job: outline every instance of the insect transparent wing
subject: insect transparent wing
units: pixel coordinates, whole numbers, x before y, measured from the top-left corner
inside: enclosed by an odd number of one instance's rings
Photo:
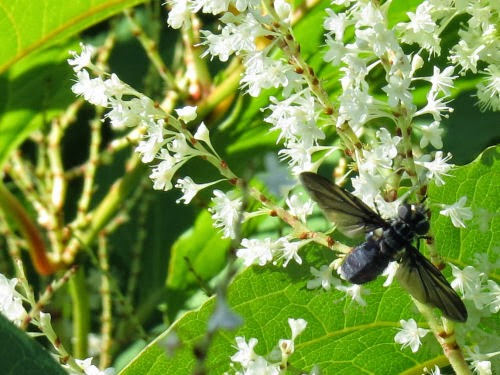
[[[467,311],[463,302],[448,282],[437,268],[414,247],[410,246],[406,250],[401,260],[396,276],[402,287],[408,291],[414,298],[423,303],[440,309],[445,317],[460,322],[465,322],[467,319]]]
[[[357,197],[348,192],[319,175],[311,172],[304,172],[300,174],[300,180],[314,201],[316,201],[328,219],[335,223],[338,228],[346,235],[351,237],[355,237],[363,233],[369,232],[381,227],[386,228],[389,224]]]

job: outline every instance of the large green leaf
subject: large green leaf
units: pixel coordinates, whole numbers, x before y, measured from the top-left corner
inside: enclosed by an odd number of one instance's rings
[[[2,46],[0,56],[0,167],[9,155],[30,133],[42,126],[50,124],[51,119],[76,99],[70,88],[74,76],[66,61],[69,56],[68,50],[80,50],[76,42],[66,42],[79,32],[135,4],[142,2],[141,0],[111,1],[81,1],[77,2],[55,1],[36,1],[22,0],[18,1],[2,2],[0,9],[0,41]]]
[[[11,152],[33,131],[44,125],[49,125],[52,118],[76,99],[70,88],[74,76],[71,69],[66,61],[69,49],[76,49],[77,45],[73,43],[69,43],[62,46],[54,47],[34,54],[14,66],[6,73],[0,77],[0,166],[6,160]]]
[[[429,196],[432,202],[447,204],[452,204],[456,202],[463,196],[467,197],[466,206],[470,206],[474,214],[474,218],[466,223],[467,227],[460,230],[454,227],[449,218],[439,215],[440,207],[434,207],[432,211],[432,229],[440,254],[447,258],[452,258],[454,263],[463,267],[470,264],[474,264],[474,258],[477,253],[486,253],[492,263],[498,258],[498,245],[500,241],[500,217],[499,213],[500,191],[497,184],[500,179],[500,146],[489,148],[470,164],[453,169],[450,176],[445,178],[446,184],[442,186],[431,185],[429,189]]]
[[[0,313],[0,354],[2,370],[2,374],[9,375],[15,375],[20,374],[27,375],[50,374],[52,375],[67,374],[62,368],[41,345],[29,337],[23,332],[16,327]]]
[[[70,2],[61,0],[47,0],[41,1],[17,0],[15,1],[3,1],[0,10],[0,40],[2,47],[0,51],[0,73],[4,72],[14,64],[34,51],[42,49],[75,35],[79,32],[131,6],[144,2],[144,0],[103,0]]]

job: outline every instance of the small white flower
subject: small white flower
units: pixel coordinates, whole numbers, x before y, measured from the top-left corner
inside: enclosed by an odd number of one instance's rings
[[[203,141],[208,144],[210,144],[209,130],[204,123],[205,122],[201,122],[198,128],[193,137],[197,140]]]
[[[342,45],[344,34],[345,29],[351,21],[348,20],[346,13],[336,13],[330,9],[326,9],[326,13],[328,14],[323,23],[324,29],[328,31],[335,37],[335,41],[338,41]]]
[[[86,45],[80,42],[81,52],[79,56],[75,51],[68,51],[73,57],[73,59],[67,59],[69,65],[72,65],[75,72],[78,72],[87,67],[91,65],[91,61],[92,57],[95,53],[96,50],[94,46],[90,45]]]
[[[171,7],[168,13],[168,17],[167,21],[168,25],[174,29],[180,29],[184,23],[189,15],[188,0],[169,0],[168,3]]]
[[[399,331],[395,336],[394,339],[396,343],[402,344],[402,348],[409,346],[414,353],[418,351],[419,347],[421,344],[420,338],[422,338],[430,331],[422,328],[418,328],[417,324],[414,319],[409,319],[408,321],[400,320],[400,323],[402,327]]]
[[[426,176],[429,180],[435,179],[436,186],[443,186],[445,183],[443,176],[449,176],[448,171],[454,167],[454,165],[448,162],[453,156],[449,153],[443,158],[443,151],[437,151],[432,162],[428,161],[428,155],[424,155],[424,157],[420,160],[415,160],[415,163],[420,166],[422,166],[427,169]]]
[[[369,294],[369,291],[365,289],[362,285],[353,284],[348,286],[343,285],[339,285],[335,287],[337,290],[342,291],[346,293],[346,295],[351,296],[351,300],[356,302],[360,305],[362,306],[366,306],[367,304],[365,300],[362,298],[363,294]]]
[[[393,107],[394,107],[400,103],[407,104],[411,105],[413,99],[412,95],[410,91],[411,79],[403,77],[396,75],[390,75],[388,84],[381,89],[386,92],[388,96],[388,104]]]
[[[426,147],[429,143],[437,149],[441,149],[443,147],[442,138],[442,134],[444,131],[444,129],[440,128],[440,122],[434,121],[429,125],[424,125],[420,126],[420,128],[422,135],[420,142],[420,147],[422,148]]]
[[[273,252],[277,255],[276,259],[284,259],[283,266],[284,267],[288,266],[289,261],[293,259],[298,265],[302,264],[302,260],[298,253],[299,249],[304,245],[311,241],[309,240],[297,241],[291,242],[285,237],[281,237],[276,243],[277,248]]]
[[[489,359],[496,356],[500,354],[500,351],[489,353],[484,354],[480,352],[478,345],[473,347],[465,347],[467,355],[466,359],[471,361],[471,364],[475,373],[479,375],[492,375],[491,364]]]
[[[158,153],[162,150],[163,154],[160,153],[160,158],[164,158],[166,153],[168,153],[167,150],[163,150],[162,148],[167,142],[169,140],[164,137],[170,134],[165,129],[165,123],[163,119],[159,119],[161,120],[155,121],[151,120],[146,123],[143,123],[146,129],[146,132],[142,138],[138,145],[135,149],[135,152],[141,154],[141,161],[144,163],[148,163],[154,160]]]
[[[307,321],[303,319],[299,318],[300,319],[295,319],[289,318],[288,321],[292,333],[291,337],[293,341],[294,339],[304,331],[307,325]]]
[[[452,49],[449,59],[454,64],[458,64],[462,66],[460,73],[464,73],[470,70],[474,73],[478,72],[477,71],[477,64],[480,59],[480,52],[486,48],[485,44],[477,45],[470,45],[464,40],[460,40]]]
[[[298,195],[293,194],[286,199],[286,203],[289,208],[291,214],[296,217],[302,222],[305,223],[306,221],[306,217],[313,212],[313,204],[312,200],[308,199],[307,201],[303,202],[299,199]]]
[[[428,80],[432,83],[431,91],[436,92],[441,92],[447,96],[451,95],[450,89],[453,88],[453,80],[459,76],[452,76],[454,70],[453,66],[446,67],[441,73],[438,67],[434,66],[433,76]]]
[[[108,97],[105,92],[106,92],[106,86],[103,80],[99,78],[90,79],[89,74],[86,70],[82,70],[77,72],[77,82],[70,89],[77,95],[83,96],[85,100],[92,104],[104,107],[108,106]]]
[[[22,304],[22,300],[21,295],[14,289],[18,281],[16,278],[10,279],[10,280],[0,273],[0,313],[4,314],[6,318],[13,322],[14,324],[19,325],[21,324],[22,320],[26,317],[27,313]]]
[[[184,204],[189,204],[199,191],[207,187],[215,184],[225,180],[218,180],[213,182],[202,184],[198,184],[194,183],[191,177],[187,176],[182,179],[178,179],[175,185],[175,187],[181,190],[183,194],[183,196],[175,201],[179,203],[183,201]]]
[[[266,359],[261,356],[258,356],[257,359],[249,363],[244,374],[247,375],[281,375],[280,363],[269,363]]]
[[[180,119],[185,122],[188,123],[196,118],[197,116],[196,109],[197,111],[197,106],[186,106],[175,110],[177,113]]]
[[[236,340],[236,345],[237,353],[232,356],[230,361],[240,363],[245,369],[253,361],[257,359],[257,355],[254,351],[254,347],[257,345],[258,341],[256,338],[250,338],[247,344],[244,337],[238,336],[234,339]]]
[[[432,5],[428,3],[424,3],[418,6],[415,13],[411,12],[407,13],[410,20],[407,27],[411,30],[416,34],[423,32],[424,33],[433,33],[439,27],[434,21],[431,16]]]
[[[438,98],[438,94],[430,90],[427,96],[427,104],[423,108],[419,110],[415,113],[415,117],[427,114],[431,114],[435,121],[441,121],[441,117],[447,118],[449,117],[449,113],[453,112],[453,108],[448,106],[449,101],[445,101],[445,99],[441,97]]]
[[[383,284],[384,287],[387,287],[391,285],[398,269],[399,267],[399,263],[395,261],[394,262],[390,262],[382,274],[382,276],[387,276],[386,280]]]
[[[491,301],[487,304],[488,308],[489,306],[490,312],[495,314],[499,312],[500,310],[500,287],[496,282],[492,280],[488,280],[487,282],[488,294],[488,300]]]
[[[290,22],[291,14],[291,5],[285,0],[275,0],[274,3],[274,7],[279,17],[282,22],[288,23]]]
[[[287,357],[294,352],[294,344],[293,340],[285,339],[280,339],[278,345],[278,346],[281,351],[283,357]]]
[[[482,272],[480,272],[472,266],[467,266],[462,270],[452,264],[452,273],[455,278],[450,285],[461,292],[464,298],[472,301],[478,310],[485,311],[485,306],[490,306],[490,311],[495,313],[495,304],[498,308],[499,303],[498,288],[495,293],[494,282],[490,283],[491,279],[486,282],[486,275]]]
[[[443,209],[440,211],[440,215],[449,216],[454,226],[458,228],[463,227],[461,228],[466,228],[464,221],[472,219],[473,213],[470,207],[465,207],[466,202],[468,197],[462,196],[459,201],[451,205],[443,205]]]
[[[244,238],[241,242],[242,247],[236,251],[236,257],[243,259],[244,265],[249,266],[253,264],[257,264],[263,266],[268,263],[272,261],[273,257],[273,249],[275,246],[270,238],[260,239],[248,239]]]
[[[112,375],[116,374],[116,373],[115,369],[111,367],[106,369],[102,371],[94,365],[91,364],[92,358],[92,357],[82,360],[76,359],[75,362],[79,365],[86,375]]]
[[[463,269],[461,269],[450,263],[454,279],[451,283],[451,285],[455,290],[459,290],[462,295],[467,297],[474,294],[481,289],[481,285],[485,275],[477,270],[471,266],[467,266]]]
[[[167,191],[172,189],[172,179],[174,175],[180,167],[184,164],[186,160],[183,160],[169,154],[167,150],[161,148],[160,154],[156,157],[162,161],[153,168],[151,173],[149,176],[152,181],[153,179],[153,188],[156,190],[162,190]]]
[[[230,192],[226,194],[219,190],[214,190],[214,196],[212,199],[214,206],[208,209],[211,212],[215,228],[222,228],[224,237],[234,239],[236,236],[236,229],[239,224],[240,212],[242,208],[242,202],[241,198],[232,198],[232,193]]]
[[[313,267],[310,267],[310,271],[316,279],[309,280],[307,283],[307,289],[314,289],[320,287],[326,290],[330,289],[332,285],[336,286],[340,284],[339,280],[333,276],[332,271],[327,265],[322,265],[319,270]]]

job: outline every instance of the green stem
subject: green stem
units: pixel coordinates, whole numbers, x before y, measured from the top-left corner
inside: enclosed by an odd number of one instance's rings
[[[89,298],[83,268],[79,268],[74,277],[70,279],[68,284],[72,302],[73,330],[73,355],[75,358],[84,359],[88,357],[88,336],[90,328],[90,315]]]
[[[99,233],[110,221],[127,199],[134,189],[138,187],[143,176],[147,169],[146,165],[140,162],[135,154],[132,159],[132,164],[128,169],[124,177],[116,181],[111,187],[108,193],[94,211],[91,212],[91,219],[90,226],[80,233],[77,234],[68,246],[63,255],[63,262],[67,264],[71,264],[81,246],[86,247],[90,246],[94,241]]]

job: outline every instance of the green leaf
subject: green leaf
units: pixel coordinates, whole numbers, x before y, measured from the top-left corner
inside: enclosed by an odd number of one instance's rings
[[[26,137],[41,126],[49,124],[51,119],[76,99],[70,88],[74,75],[66,61],[69,49],[76,49],[76,43],[69,43],[65,45],[52,48],[34,54],[16,65],[0,78],[0,84],[0,134],[0,166],[3,164],[13,150],[22,143]]]
[[[295,344],[296,351],[290,358],[291,367],[309,372],[315,364],[319,366],[323,374],[356,373],[392,374],[410,370],[419,371],[426,365],[443,362],[441,350],[432,335],[427,335],[423,340],[424,345],[416,354],[407,349],[402,349],[394,341],[394,336],[400,327],[399,320],[418,316],[408,295],[397,285],[386,288],[382,287],[382,279],[369,284],[370,294],[364,296],[368,306],[362,307],[345,298],[345,293],[337,291],[307,290],[306,285],[311,276],[309,269],[311,265],[317,267],[333,258],[333,254],[326,249],[309,245],[304,251],[304,262],[302,266],[291,264],[285,269],[280,267],[250,268],[240,274],[229,288],[228,303],[244,320],[244,325],[235,332],[220,332],[216,334],[209,350],[206,363],[210,374],[219,374],[229,370],[230,356],[234,354],[235,336],[256,337],[260,341],[255,349],[258,354],[265,355],[283,338],[290,338],[290,329],[287,322],[288,318],[304,318],[309,324]],[[188,313],[142,352],[121,374],[137,374],[192,373],[195,363],[193,348],[200,343],[206,329],[207,322],[214,307],[214,300],[210,299],[200,310]],[[167,344],[175,336],[182,344],[173,348]]]
[[[498,257],[498,245],[500,241],[500,216],[498,210],[498,202],[500,202],[500,191],[497,184],[500,179],[500,146],[495,146],[487,149],[475,160],[469,164],[461,167],[457,167],[451,171],[451,176],[445,177],[445,186],[430,185],[428,194],[432,201],[431,203],[452,204],[456,202],[463,196],[467,197],[466,205],[472,209],[474,216],[472,220],[465,223],[467,228],[459,229],[454,227],[449,218],[439,214],[441,208],[435,207],[432,211],[432,229],[440,254],[461,267],[475,264],[474,257],[480,253],[487,254],[490,261],[494,263]]]
[[[200,283],[206,283],[219,274],[226,264],[227,254],[231,240],[221,238],[220,232],[214,229],[211,215],[206,211],[202,211],[198,216],[193,227],[184,232],[172,246],[166,284],[167,288],[166,301],[168,305],[169,318],[174,319],[179,310],[185,309],[187,304],[195,303],[197,307],[200,303],[199,299],[188,301],[200,287]]]
[[[55,375],[62,374],[67,374],[60,365],[56,363],[49,353],[38,343],[16,327],[0,313],[0,354],[2,370],[2,374],[9,375],[21,374],[26,375],[51,374]]]
[[[0,17],[2,21],[0,29],[0,40],[2,47],[0,51],[0,73],[4,72],[17,62],[31,53],[67,39],[81,31],[131,6],[144,2],[143,0],[102,0],[70,2],[59,0],[34,1],[28,0],[4,1],[0,10]]]
[[[4,2],[0,8],[0,40],[3,47],[0,51],[0,166],[4,163],[12,151],[24,141],[29,134],[44,125],[50,124],[51,119],[76,99],[70,88],[74,79],[74,74],[66,62],[69,50],[81,50],[75,42],[66,42],[69,38],[81,31],[131,6],[142,2],[142,0],[108,1],[81,1],[77,2],[55,1],[38,1],[20,0],[18,1]]]

